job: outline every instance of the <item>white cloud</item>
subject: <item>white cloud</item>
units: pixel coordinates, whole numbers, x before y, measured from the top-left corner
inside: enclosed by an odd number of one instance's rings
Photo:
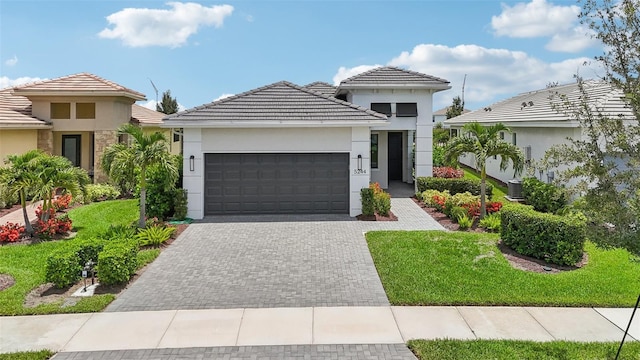
[[[155,111],[157,102],[154,100],[149,100],[146,102],[137,104],[141,106]],[[179,103],[178,104],[178,112],[186,110],[186,107],[183,105]]]
[[[30,83],[42,81],[47,79],[32,77],[20,77],[15,79],[11,79],[5,76],[1,76],[3,77],[0,77],[0,88],[14,87],[15,86]]]
[[[465,99],[467,106],[472,109],[487,105],[518,93],[544,88],[550,82],[568,83],[573,81],[574,74],[579,71],[582,76],[588,78],[596,76],[596,67],[584,68],[583,64],[591,59],[584,57],[573,58],[558,62],[549,63],[530,56],[526,52],[487,48],[476,45],[459,45],[455,47],[430,44],[420,44],[411,51],[402,53],[389,61],[388,65],[401,67],[446,79],[451,82],[452,90],[436,93],[434,100],[434,110],[449,105],[453,97],[461,94],[463,78],[467,74],[465,89]],[[351,68],[340,68],[334,78],[335,83],[346,76],[368,70],[371,66],[362,65]]]
[[[114,39],[121,39],[125,45],[132,47],[159,46],[165,46],[174,48],[184,45],[189,37],[198,32],[200,26],[213,26],[217,28],[221,27],[226,17],[230,16],[234,9],[232,5],[216,5],[209,7],[196,3],[167,2],[171,9],[127,8],[107,16],[107,21],[115,27],[103,29],[98,35],[103,38]]]
[[[362,65],[351,68],[341,67],[338,70],[338,71],[333,78],[333,82],[335,86],[339,85],[341,81],[351,77],[370,70],[377,67],[379,67],[382,65]]]
[[[527,38],[547,36],[551,36],[560,32],[570,31],[573,24],[577,21],[577,17],[580,12],[580,8],[576,5],[564,6],[554,5],[543,0],[533,0],[529,3],[518,3],[513,6],[502,4],[502,13],[497,16],[492,16],[491,25],[494,30],[496,35],[518,38]]]
[[[555,34],[546,45],[545,48],[550,51],[559,52],[577,53],[585,49],[598,44],[598,41],[593,37],[594,31],[584,26],[577,26],[570,31],[562,33]]]
[[[8,59],[5,61],[5,65],[9,66],[10,67],[14,66],[18,63],[18,59],[16,55],[15,54],[12,58]]]
[[[213,102],[229,97],[233,96],[236,94],[224,93],[223,94],[214,99]]]

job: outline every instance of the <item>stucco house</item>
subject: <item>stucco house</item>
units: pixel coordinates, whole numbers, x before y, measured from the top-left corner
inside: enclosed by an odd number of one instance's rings
[[[70,159],[75,165],[87,170],[96,182],[106,180],[99,167],[100,158],[107,146],[120,141],[116,129],[124,123],[132,122],[141,126],[147,131],[161,131],[170,136],[174,131],[160,128],[164,114],[135,105],[135,101],[146,100],[144,94],[88,73],[80,73],[55,79],[38,82],[0,90],[0,159],[4,160],[9,154],[18,154],[34,149],[41,149],[51,154],[64,156]],[[172,152],[178,154],[180,150],[179,139],[169,138]]]
[[[498,123],[502,123],[511,129],[512,133],[501,133],[501,137],[522,149],[525,159],[529,162],[542,159],[546,151],[553,145],[567,143],[567,138],[580,139],[583,135],[579,122],[569,113],[559,110],[565,101],[578,104],[581,94],[578,84],[574,83],[524,93],[448,120],[444,122],[455,133],[462,136],[461,127],[466,123],[475,121],[488,126]],[[623,94],[606,82],[590,80],[585,82],[585,88],[591,108],[611,117],[623,116],[628,119],[634,119],[631,111],[626,105]],[[487,174],[505,183],[514,178],[514,173],[512,167],[503,172],[499,170],[500,159],[489,158],[487,164]],[[535,176],[544,181],[552,181],[556,172],[563,169],[536,169]],[[473,154],[467,154],[459,159],[461,163],[473,167],[474,159]]]
[[[184,128],[184,172],[183,185],[188,191],[188,217],[200,219],[208,215],[241,214],[345,213],[355,216],[361,213],[360,190],[373,181],[379,182],[384,189],[393,181],[413,182],[412,170],[416,176],[432,176],[432,99],[434,92],[450,89],[448,81],[432,76],[393,67],[380,67],[344,80],[337,87],[321,82],[300,86],[284,81],[275,83],[165,117],[164,127]],[[415,141],[415,165],[413,150]]]

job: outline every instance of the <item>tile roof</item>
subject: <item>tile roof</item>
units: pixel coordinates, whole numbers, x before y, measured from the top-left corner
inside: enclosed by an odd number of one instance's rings
[[[573,103],[578,103],[581,96],[577,83],[548,88],[520,94],[516,96],[445,121],[449,125],[458,125],[474,121],[489,123],[501,122],[513,126],[522,126],[552,122],[559,126],[577,127],[578,123],[572,120],[570,115],[556,110],[558,106],[564,104],[560,97],[565,95],[567,100]],[[622,93],[604,81],[595,81],[591,80],[585,82],[585,90],[591,100],[592,109],[598,108],[600,112],[609,116],[616,116],[621,115],[629,119],[633,119],[633,113],[626,105]]]
[[[386,123],[386,116],[356,105],[299,86],[286,81],[282,81],[255,89],[165,117],[165,124],[172,122],[179,122],[183,125],[190,125],[189,122],[207,122],[214,126],[222,124],[236,125],[240,126],[244,124],[252,125],[284,124],[305,126],[314,123],[333,124],[338,125],[346,123],[371,122],[378,124]],[[193,126],[204,125],[194,123]]]
[[[161,125],[166,114],[147,108],[137,104],[132,104],[132,113],[131,120],[135,123],[139,124],[144,127],[145,126],[157,126]]]
[[[311,83],[304,86],[303,87],[310,90],[315,91],[327,96],[334,96],[337,90],[337,87],[325,82],[317,81],[312,83]]]
[[[62,94],[93,93],[97,95],[115,95],[126,96],[138,100],[146,100],[145,95],[139,92],[135,91],[113,82],[89,73],[79,73],[54,79],[41,81],[14,87],[14,92],[19,95],[23,95]]]
[[[446,115],[448,110],[450,106],[448,106],[443,108],[442,108],[434,112],[433,113],[434,117],[436,115]],[[463,114],[470,112],[472,110],[464,109],[463,112]]]
[[[31,115],[32,111],[31,101],[22,96],[17,96],[12,94],[11,88],[0,90],[0,128],[50,128],[50,125],[43,121]]]
[[[450,88],[448,80],[417,72],[389,66],[375,68],[344,80],[340,83],[339,88],[364,87],[396,87],[419,88],[448,89]]]

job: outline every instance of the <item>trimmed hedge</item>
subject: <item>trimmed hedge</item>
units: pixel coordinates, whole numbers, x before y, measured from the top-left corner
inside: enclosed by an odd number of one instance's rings
[[[120,242],[111,242],[105,245],[103,251],[99,254],[98,261],[98,271],[100,283],[106,285],[125,283],[129,281],[130,277],[134,274],[137,268],[137,255],[139,248],[136,241],[122,241]]]
[[[95,264],[98,260],[98,255],[102,250],[104,246],[104,241],[96,239],[85,239],[77,242],[70,246],[58,250],[52,253],[47,259],[45,274],[46,282],[52,282],[57,288],[63,288],[74,284],[80,279],[81,273],[87,261],[92,260]]]
[[[500,212],[501,216],[501,238],[503,243],[521,254],[545,260],[551,263],[562,265],[574,265],[582,259],[586,237],[586,225],[583,221],[575,217],[563,217],[551,214],[541,213],[524,206],[504,206]]]
[[[460,193],[469,192],[474,195],[480,195],[481,185],[481,181],[474,179],[452,178],[417,177],[418,192],[423,192],[428,189],[432,189],[440,191],[448,190],[453,195]],[[493,193],[493,187],[490,183],[486,183],[486,194],[487,198],[491,197]]]
[[[522,180],[522,193],[524,198],[528,204],[533,206],[535,210],[550,213],[555,213],[567,204],[567,195],[564,189],[555,186],[551,184],[547,184],[535,178],[529,177]]]
[[[373,189],[369,188],[362,188],[360,193],[361,197],[362,209],[362,214],[366,216],[370,216],[374,215],[375,207],[374,198],[374,194]]]

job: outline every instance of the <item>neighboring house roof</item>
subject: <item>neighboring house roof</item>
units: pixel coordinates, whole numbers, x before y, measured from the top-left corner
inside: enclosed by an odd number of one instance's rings
[[[74,96],[82,95],[107,96],[122,96],[138,100],[146,100],[145,95],[108,80],[89,73],[79,73],[50,80],[46,80],[14,87],[14,93],[18,95],[27,96],[45,96],[56,95],[61,96],[65,95]]]
[[[447,106],[434,112],[433,115],[436,116],[442,116],[442,115],[446,116],[447,114],[447,112],[450,107],[451,106]],[[470,112],[472,110],[464,109],[463,112],[463,114]]]
[[[315,91],[327,96],[334,96],[337,90],[337,87],[325,82],[317,81],[312,83],[311,83],[304,86],[303,87],[310,90]]]
[[[558,110],[564,103],[563,97],[570,103],[579,104],[581,93],[577,83],[573,83],[520,94],[516,96],[490,105],[445,121],[446,125],[462,125],[466,123],[476,121],[482,123],[494,124],[498,122],[518,127],[532,126],[571,127],[578,127],[579,123],[572,119],[572,115]],[[622,93],[606,82],[590,80],[584,82],[584,88],[589,98],[592,109],[598,109],[602,114],[612,117],[622,116],[628,119],[633,119],[633,113],[627,106]]]
[[[150,126],[159,126],[163,123],[163,119],[166,115],[166,114],[147,108],[137,104],[132,104],[132,110],[131,121],[143,127]]]
[[[165,117],[165,127],[181,127],[276,126],[343,126],[376,124],[381,125],[388,123],[386,116],[362,107],[299,86],[286,81],[282,81],[255,89]]]
[[[449,81],[433,76],[417,72],[389,66],[376,68],[354,76],[344,80],[339,84],[339,89],[360,88],[421,88],[443,90],[450,89]]]
[[[40,128],[42,129],[51,128],[51,125],[42,120],[31,115],[32,108],[31,103],[27,98],[20,96],[16,96],[12,94],[11,88],[0,90],[0,129],[11,129]]]

